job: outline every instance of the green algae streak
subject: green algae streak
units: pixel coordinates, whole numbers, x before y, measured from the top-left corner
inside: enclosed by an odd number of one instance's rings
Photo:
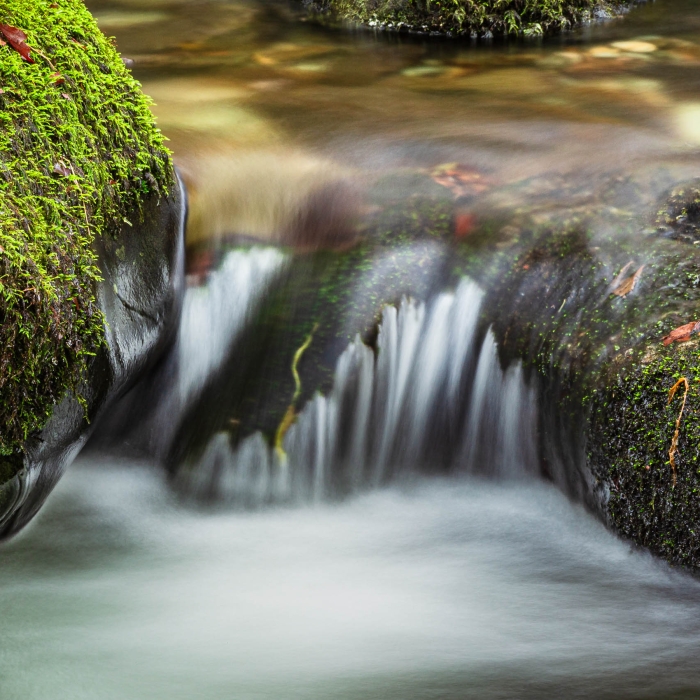
[[[115,235],[126,218],[138,216],[142,198],[151,191],[167,192],[174,178],[170,157],[138,82],[131,76],[109,38],[102,34],[81,0],[0,0],[0,22],[23,29],[35,63],[26,62],[10,45],[0,46],[0,365],[0,455],[18,455],[25,439],[44,425],[54,405],[70,390],[78,394],[92,357],[104,341],[104,319],[95,297],[100,274],[93,244],[96,237]]]

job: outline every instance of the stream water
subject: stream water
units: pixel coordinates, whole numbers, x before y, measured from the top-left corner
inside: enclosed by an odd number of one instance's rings
[[[588,511],[538,476],[537,380],[516,363],[501,366],[494,335],[478,323],[485,290],[468,277],[454,278],[452,242],[421,238],[380,246],[348,270],[335,262],[371,233],[372,216],[389,202],[408,203],[428,191],[456,207],[448,235],[463,240],[487,208],[538,216],[594,211],[599,229],[636,217],[674,183],[697,176],[700,164],[700,6],[692,0],[662,0],[637,7],[628,17],[548,41],[481,44],[318,27],[305,22],[293,4],[236,0],[92,0],[87,3],[142,80],[191,192],[187,283],[180,329],[171,354],[98,425],[92,449],[71,468],[34,523],[0,550],[0,696],[1,700],[292,699],[334,698],[663,699],[700,697],[700,583],[616,538]],[[633,184],[629,211],[608,199],[612,181]],[[445,181],[444,171],[459,172],[460,181]]]

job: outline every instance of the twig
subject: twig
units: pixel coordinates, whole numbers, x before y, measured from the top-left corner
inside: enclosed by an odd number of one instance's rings
[[[283,446],[283,441],[287,432],[296,419],[296,413],[295,404],[301,394],[301,380],[298,373],[298,365],[304,353],[308,348],[319,325],[320,324],[316,323],[302,345],[297,350],[294,355],[291,367],[292,374],[295,382],[295,391],[293,395],[292,400],[277,430],[275,437],[275,450],[279,458],[281,464],[286,464],[287,456]]]
[[[669,452],[669,459],[672,469],[673,475],[672,480],[673,484],[673,488],[675,488],[677,477],[675,458],[677,451],[681,419],[683,414],[689,389],[689,384],[687,378],[681,377],[673,386],[669,392],[669,396],[667,405],[670,405],[680,385],[684,384],[685,388],[682,405],[681,409],[676,421],[675,430]]]

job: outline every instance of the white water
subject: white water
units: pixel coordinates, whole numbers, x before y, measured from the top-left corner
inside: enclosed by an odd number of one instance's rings
[[[233,344],[237,341],[257,310],[274,277],[279,274],[286,262],[286,258],[278,249],[257,247],[246,251],[235,250],[228,253],[218,268],[209,274],[206,284],[187,288],[185,293],[181,318],[174,350],[159,371],[160,377],[154,383],[159,388],[153,413],[148,419],[149,429],[149,449],[155,456],[162,456],[170,445],[182,414],[187,407],[198,395],[208,378],[221,366]]]
[[[30,530],[0,549],[0,696],[4,700],[450,700],[673,699],[682,688],[694,699],[700,691],[700,626],[697,620],[700,584],[631,549],[556,490],[538,482],[426,481],[381,490],[337,504],[250,512],[194,512],[174,504],[158,473],[140,467],[84,463],[72,468]]]
[[[253,248],[248,251],[235,250],[227,254],[220,266],[209,275],[206,285],[190,287],[185,295],[177,342],[178,368],[177,385],[182,405],[188,402],[224,360],[227,352],[251,318],[267,288],[284,263],[286,257],[276,248]]]
[[[285,455],[281,456],[257,433],[233,449],[226,432],[215,434],[200,460],[182,466],[176,480],[183,491],[249,507],[276,501],[316,500],[384,483],[398,473],[416,472],[423,469],[488,475],[495,478],[519,478],[537,471],[535,394],[525,383],[519,362],[502,372],[493,336],[489,330],[479,347],[478,322],[483,293],[475,283],[464,279],[453,293],[442,293],[428,304],[404,299],[399,308],[387,307],[382,314],[376,354],[357,337],[337,362],[333,389],[327,397],[319,394],[305,407],[283,442]]]

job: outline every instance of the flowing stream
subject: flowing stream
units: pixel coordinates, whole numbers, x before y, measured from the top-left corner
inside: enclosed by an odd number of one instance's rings
[[[169,355],[98,424],[91,449],[71,468],[34,523],[0,550],[0,700],[316,699],[688,699],[700,697],[700,583],[620,540],[561,488],[541,478],[542,443],[537,376],[518,361],[503,360],[491,328],[483,322],[485,289],[458,269],[453,239],[468,237],[482,210],[527,211],[532,217],[595,212],[599,228],[637,215],[607,201],[610,179],[628,184],[637,204],[652,204],[670,185],[698,174],[700,154],[700,8],[693,0],[660,0],[637,7],[627,18],[547,41],[482,44],[324,28],[302,21],[296,6],[243,0],[96,0],[86,3],[134,64],[189,187],[188,282],[179,331]],[[425,193],[455,208],[444,238],[403,235],[422,214],[400,218]],[[396,207],[381,241],[372,216]]]

